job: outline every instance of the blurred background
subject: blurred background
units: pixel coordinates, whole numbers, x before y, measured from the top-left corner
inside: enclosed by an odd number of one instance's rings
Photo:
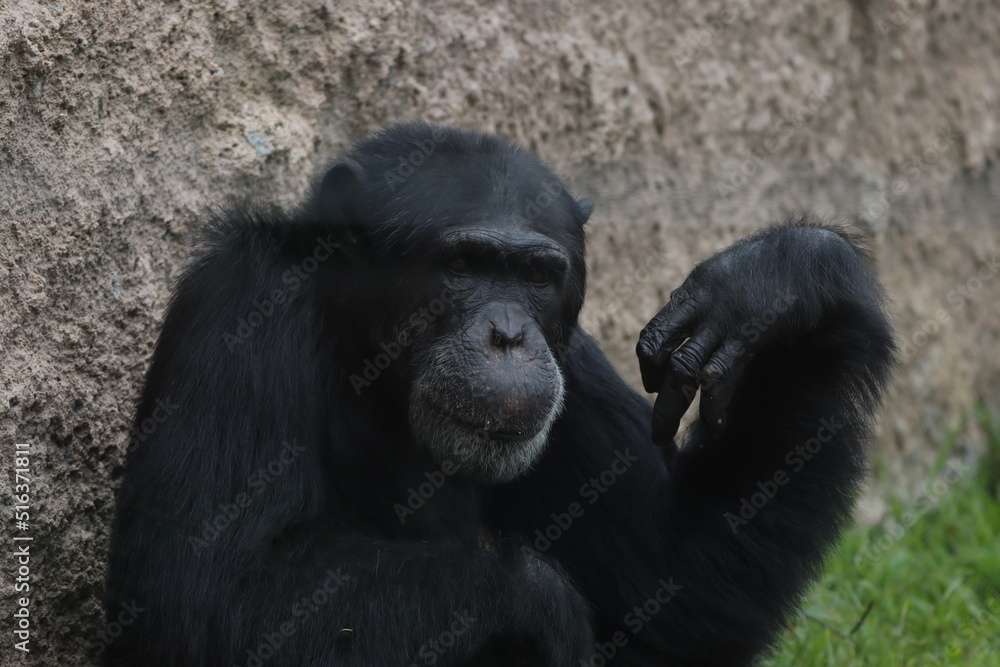
[[[297,203],[320,168],[353,140],[391,121],[418,118],[506,135],[549,161],[575,194],[598,203],[589,227],[590,291],[582,321],[633,386],[641,388],[633,352],[636,335],[695,262],[759,227],[807,210],[864,235],[892,298],[903,356],[880,426],[875,469],[852,530],[768,665],[1000,665],[1000,144],[1000,6],[991,0],[681,1],[616,2],[592,0],[476,2],[178,0],[164,3],[3,0],[0,6],[0,312],[0,503],[13,507],[13,442],[32,442],[34,632],[30,657],[8,649],[15,598],[8,580],[14,561],[5,554],[0,609],[5,638],[0,665],[86,665],[100,652],[104,625],[100,606],[109,527],[131,415],[169,295],[194,234],[210,206],[244,193],[288,207]],[[12,511],[1,520],[10,535]]]

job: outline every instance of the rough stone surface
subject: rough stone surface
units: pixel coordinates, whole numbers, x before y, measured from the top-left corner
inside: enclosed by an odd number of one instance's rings
[[[246,193],[287,206],[298,200],[318,168],[351,140],[392,120],[417,117],[505,134],[537,151],[598,207],[590,227],[591,290],[584,320],[631,382],[639,386],[632,351],[636,334],[694,262],[753,229],[796,210],[815,210],[865,233],[895,304],[895,315],[907,352],[880,428],[889,481],[917,480],[943,439],[979,399],[998,410],[1000,327],[998,260],[1000,10],[994,2],[757,2],[704,0],[625,2],[512,0],[504,3],[289,0],[285,2],[4,0],[0,7],[0,401],[0,503],[13,506],[13,443],[31,442],[31,530],[21,534],[4,511],[4,535],[31,534],[32,637],[30,657],[11,650],[11,548],[2,548],[2,665],[88,665],[100,651],[103,625],[99,606],[110,519],[130,414],[190,235],[212,204]],[[973,456],[982,438],[971,426],[960,432],[957,452]]]

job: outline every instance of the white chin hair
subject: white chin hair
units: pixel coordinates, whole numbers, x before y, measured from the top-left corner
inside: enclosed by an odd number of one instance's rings
[[[417,386],[411,401],[410,418],[411,426],[418,439],[427,446],[438,461],[451,463],[456,473],[466,477],[492,483],[508,482],[527,472],[545,449],[550,431],[562,408],[564,393],[564,383],[560,372],[557,387],[556,399],[543,424],[536,434],[526,440],[512,441],[490,440],[484,431],[474,432],[451,421],[441,414],[426,397],[431,393],[426,386]]]

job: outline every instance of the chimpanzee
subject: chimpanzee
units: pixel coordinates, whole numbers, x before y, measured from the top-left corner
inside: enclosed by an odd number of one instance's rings
[[[626,386],[578,322],[585,291],[584,227],[594,203],[572,198],[551,170],[526,150],[494,135],[410,122],[360,140],[327,170],[303,205],[289,212],[247,203],[214,216],[172,298],[137,411],[114,523],[107,589],[109,622],[131,609],[120,636],[102,651],[108,665],[177,666],[338,665],[746,665],[772,644],[848,519],[866,466],[873,421],[893,365],[894,341],[882,290],[858,244],[844,231],[804,217],[762,230],[699,263],[639,336],[637,351],[644,388],[659,395],[653,405]],[[680,442],[678,423],[698,394],[700,415]]]

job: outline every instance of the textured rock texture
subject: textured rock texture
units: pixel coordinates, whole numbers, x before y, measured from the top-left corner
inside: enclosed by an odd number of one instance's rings
[[[107,2],[3,0],[0,4],[0,448],[4,536],[31,534],[31,655],[12,651],[11,542],[5,537],[0,582],[1,665],[88,665],[101,650],[99,604],[111,513],[131,409],[191,233],[211,205],[245,192],[286,206],[296,201],[320,166],[353,139],[391,120],[417,117],[506,134],[537,151],[598,207],[591,225],[591,291],[584,320],[631,382],[638,385],[632,350],[636,334],[694,262],[749,231],[794,211],[811,210],[855,226],[867,236],[892,297],[906,353],[880,433],[890,481],[918,480],[928,458],[978,399],[1000,409],[1000,279],[998,275],[1000,11],[996,3],[917,0],[828,2],[686,0],[633,2],[512,0],[503,3],[192,0]],[[31,442],[31,529],[22,534],[11,521],[14,442]],[[972,427],[960,431],[958,453],[973,456],[981,438]]]

